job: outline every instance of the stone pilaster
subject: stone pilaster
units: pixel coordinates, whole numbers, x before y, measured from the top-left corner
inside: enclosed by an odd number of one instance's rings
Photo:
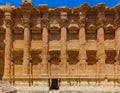
[[[12,18],[11,14],[12,8],[11,10],[11,5],[7,4],[5,8],[5,15],[4,13],[5,17],[5,22],[6,28],[5,41],[5,58],[4,62],[5,60],[4,67],[4,75],[3,79],[8,80],[10,80],[11,74],[11,55],[12,41],[12,31],[11,27],[12,25]]]
[[[28,16],[24,15],[23,17],[24,31],[24,46],[23,53],[24,51],[23,56],[23,72],[24,78],[28,78],[30,73],[29,71],[30,67],[29,68],[30,62],[30,16],[26,15]]]
[[[62,12],[64,11],[62,11],[60,16],[61,18],[61,67],[64,68],[64,72],[61,68],[61,74],[64,74],[65,75],[69,73],[68,70],[67,64],[68,66],[67,59],[67,41],[66,43],[67,39],[67,27],[66,29],[67,25],[67,18],[68,20],[67,16],[67,14],[68,16],[67,11]]]
[[[43,28],[42,37],[44,44],[43,43],[42,56],[42,63],[44,67],[44,71],[46,71],[42,74],[48,74],[50,69],[49,68],[48,64],[49,66],[48,61],[48,30],[47,26],[44,26]]]
[[[97,33],[98,49],[97,55],[98,61],[97,66],[98,64],[98,68],[97,71],[98,69],[98,74],[101,75],[105,75],[105,64],[106,56],[105,52],[104,39],[104,29],[105,28],[102,27],[98,28]]]
[[[81,75],[86,74],[85,72],[87,67],[87,62],[86,61],[87,57],[86,52],[86,35],[85,28],[83,27],[81,27],[79,31],[79,35],[80,47],[79,55],[80,63],[80,69],[83,71],[79,74],[83,74]]]
[[[119,73],[120,61],[120,57],[119,59],[120,53],[120,27],[118,27],[115,32],[115,36],[116,50],[117,54],[116,58],[115,69],[115,75],[118,76],[119,76],[120,71]]]
[[[66,50],[67,52],[66,45],[67,47],[66,43],[67,44],[66,40],[67,34],[67,29],[64,25],[61,29],[61,58],[62,66],[64,69],[65,70],[61,72],[64,74],[68,74],[67,68],[68,70],[67,65],[67,55]]]

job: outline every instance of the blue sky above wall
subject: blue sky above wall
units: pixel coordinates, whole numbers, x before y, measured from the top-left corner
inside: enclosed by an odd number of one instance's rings
[[[49,7],[57,7],[61,6],[74,7],[80,6],[82,4],[86,2],[91,6],[94,6],[98,4],[99,3],[105,3],[107,7],[113,7],[119,3],[120,1],[120,0],[32,0],[33,3],[36,8],[39,4],[48,4]],[[0,4],[6,4],[8,2],[16,6],[17,7],[19,7],[22,1],[23,0],[0,0]]]

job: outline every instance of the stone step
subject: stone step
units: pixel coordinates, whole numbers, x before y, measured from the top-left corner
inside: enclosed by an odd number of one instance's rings
[[[49,93],[59,93],[59,90],[50,90]]]

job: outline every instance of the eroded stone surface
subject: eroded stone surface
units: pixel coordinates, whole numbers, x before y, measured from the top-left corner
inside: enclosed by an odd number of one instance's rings
[[[57,88],[54,86],[59,86],[59,88],[64,87],[76,87],[75,90],[82,86],[90,88],[91,86],[98,87],[116,87],[120,88],[120,70],[119,72],[120,65],[119,60],[120,62],[120,24],[119,19],[120,21],[120,15],[119,11],[120,7],[120,3],[113,8],[106,8],[105,4],[100,4],[96,6],[91,7],[86,3],[76,8],[69,8],[65,7],[55,8],[50,8],[46,5],[41,5],[36,8],[33,7],[31,0],[23,0],[22,4],[21,4],[20,8],[16,8],[8,4],[5,6],[0,6],[0,67],[0,79],[4,80],[17,87],[26,86],[41,87],[41,86],[48,90],[53,84],[53,88]]]

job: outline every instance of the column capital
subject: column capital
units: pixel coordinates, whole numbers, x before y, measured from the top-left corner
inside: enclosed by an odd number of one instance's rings
[[[25,27],[29,27],[30,25],[30,13],[26,11],[27,12],[24,12],[22,20],[22,22],[24,26]]]
[[[49,22],[48,18],[43,18],[41,21],[43,27],[48,28],[49,26]]]
[[[5,13],[4,12],[5,18],[5,23],[7,27],[11,27],[13,25],[12,14],[11,15],[12,10],[12,6],[8,3],[7,3],[4,9]]]
[[[84,12],[80,12],[79,15],[79,21],[78,22],[80,27],[85,27],[86,15],[86,13]]]
[[[66,27],[68,19],[67,16],[67,12],[63,12],[63,10],[60,15],[61,19],[61,21],[60,19],[61,27]]]
[[[97,18],[98,16],[97,25],[99,27],[104,27],[105,19],[105,11],[102,11],[98,12]]]

